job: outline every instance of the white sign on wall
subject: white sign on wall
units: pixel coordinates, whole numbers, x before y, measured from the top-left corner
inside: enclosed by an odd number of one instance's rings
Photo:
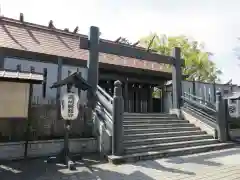
[[[73,93],[68,93],[64,95],[61,102],[61,114],[64,120],[74,120],[78,117],[79,111],[79,96],[77,94]]]

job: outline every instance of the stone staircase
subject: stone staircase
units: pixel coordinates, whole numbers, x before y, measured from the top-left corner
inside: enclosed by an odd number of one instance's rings
[[[134,161],[151,159],[192,154],[233,147],[235,145],[232,143],[221,143],[210,135],[191,124],[186,120],[178,119],[176,115],[164,114],[146,114],[130,113],[126,113],[124,120],[124,155],[120,156],[109,156],[109,161],[115,164]]]

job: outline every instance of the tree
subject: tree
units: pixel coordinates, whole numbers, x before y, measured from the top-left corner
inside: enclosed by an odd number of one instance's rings
[[[165,55],[171,55],[172,49],[175,47],[180,47],[181,49],[181,53],[182,57],[185,61],[185,65],[183,69],[183,73],[186,75],[188,80],[192,80],[195,79],[196,81],[207,82],[213,83],[214,82],[220,81],[219,77],[222,73],[216,66],[214,62],[210,60],[212,53],[210,53],[204,50],[204,45],[199,43],[196,41],[188,39],[186,36],[180,36],[168,37],[165,35],[158,36],[155,32],[149,35],[140,39],[140,45],[146,48],[150,48],[151,50],[159,53]]]

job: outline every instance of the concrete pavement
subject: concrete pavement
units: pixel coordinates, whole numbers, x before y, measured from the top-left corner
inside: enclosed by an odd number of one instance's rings
[[[240,179],[240,147],[237,148],[195,155],[186,156],[155,160],[156,161],[143,161],[135,163],[116,166],[108,163],[97,160],[97,158],[85,158],[81,161],[77,161],[77,171],[70,171],[61,165],[59,164],[48,164],[40,159],[36,160],[24,161],[5,163],[0,165],[0,180],[56,180],[60,179],[65,180],[186,180],[184,179],[193,180],[229,180]]]

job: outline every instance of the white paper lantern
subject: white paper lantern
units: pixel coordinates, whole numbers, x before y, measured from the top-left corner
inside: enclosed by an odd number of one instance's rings
[[[79,96],[77,94],[73,93],[68,93],[64,95],[61,102],[61,114],[64,120],[73,120],[77,119],[79,112]]]

